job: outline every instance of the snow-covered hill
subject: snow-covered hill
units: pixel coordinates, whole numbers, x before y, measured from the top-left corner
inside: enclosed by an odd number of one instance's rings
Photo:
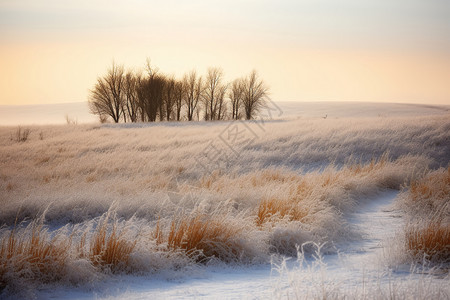
[[[72,104],[73,111],[79,111],[81,115],[69,114],[69,118],[78,118],[78,125],[65,125],[66,104],[52,110],[45,106],[27,110],[32,116],[38,111],[41,117],[52,111],[43,123],[51,123],[51,115],[60,118],[59,125],[28,125],[0,126],[0,297],[88,299],[97,297],[136,298],[302,298],[365,298],[423,298],[449,295],[447,268],[436,269],[442,274],[423,276],[409,269],[412,257],[406,246],[403,224],[408,214],[420,221],[427,220],[427,216],[415,215],[425,200],[428,212],[448,210],[447,202],[450,155],[450,114],[447,107],[418,105],[359,103],[279,103],[280,113],[264,121],[164,122],[132,124],[81,124],[82,116],[88,116],[85,104]],[[297,247],[305,243],[304,251],[299,255],[302,263],[281,264],[284,258],[296,259]],[[315,247],[308,241],[322,246],[323,259],[314,260]],[[410,184],[416,191],[412,206],[405,194]],[[391,204],[401,202],[400,210],[392,211]],[[427,173],[429,178],[418,184]]]
[[[450,112],[450,106],[390,103],[345,102],[274,102],[280,109],[282,113],[274,114],[274,118],[320,118],[326,116],[330,118],[359,117],[393,117],[398,116],[441,115]],[[0,125],[20,125],[43,124],[65,124],[67,115],[71,120],[76,121],[80,124],[98,122],[97,117],[89,113],[87,102],[76,102],[72,103],[49,104],[43,105],[0,105]]]

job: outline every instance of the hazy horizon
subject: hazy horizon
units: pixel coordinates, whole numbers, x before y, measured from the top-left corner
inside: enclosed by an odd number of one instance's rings
[[[342,100],[338,99],[334,100],[306,100],[308,99],[300,100],[289,100],[277,99],[275,100],[270,97],[270,100],[279,103],[293,103],[291,104],[300,103],[298,104],[305,103],[309,104],[312,103],[326,103],[335,104],[342,103],[346,103],[377,104],[392,104],[428,106],[434,106],[438,107],[443,106],[450,106],[450,103],[433,103],[425,101],[423,102],[417,102],[395,101],[370,101],[362,99],[363,100]],[[86,100],[72,101],[46,102],[42,103],[16,103],[6,104],[0,103],[0,107],[5,107],[36,106],[53,106],[64,105],[79,104],[83,103],[88,104],[88,99],[84,99]]]
[[[322,118],[327,115],[330,118],[340,118],[353,117],[362,118],[405,116],[430,115],[441,115],[450,113],[450,105],[432,105],[408,103],[396,103],[337,101],[328,102],[326,101],[306,102],[286,101],[275,101],[281,113],[274,117],[286,120],[298,118]],[[99,123],[98,116],[90,113],[87,101],[81,102],[46,104],[0,105],[0,126],[11,126],[46,125],[67,124],[66,115],[69,120],[78,124]]]
[[[147,57],[164,73],[180,76],[194,68],[203,76],[209,66],[223,67],[227,81],[245,75],[253,69],[257,70],[270,87],[270,97],[276,101],[353,101],[437,104],[450,104],[450,18],[450,4],[444,0],[420,1],[363,1],[347,0],[336,3],[330,0],[310,1],[235,1],[221,2],[191,1],[187,3],[176,1],[163,2],[134,0],[125,4],[118,1],[60,1],[0,0],[0,64],[4,71],[0,76],[0,105],[61,103],[85,101],[98,76],[105,74],[113,59],[127,68],[142,69]]]

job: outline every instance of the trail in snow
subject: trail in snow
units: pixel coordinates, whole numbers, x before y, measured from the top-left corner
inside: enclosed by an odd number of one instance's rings
[[[377,270],[384,265],[384,252],[386,249],[386,243],[393,238],[395,234],[401,231],[404,223],[401,212],[393,208],[393,203],[398,193],[397,191],[388,191],[376,199],[367,202],[359,207],[359,211],[353,214],[349,219],[350,224],[359,232],[362,234],[362,239],[349,245],[347,249],[343,249],[339,258],[349,268],[352,264],[357,269],[363,266],[364,270]]]
[[[265,299],[288,294],[293,287],[300,290],[313,290],[325,285],[338,287],[345,290],[360,287],[363,281],[375,277],[372,275],[381,273],[386,269],[383,265],[383,242],[400,230],[403,221],[399,212],[391,208],[398,191],[388,191],[373,199],[368,200],[358,207],[358,211],[349,217],[350,224],[363,235],[361,240],[349,243],[346,247],[341,249],[339,254],[323,256],[322,265],[310,258],[306,259],[302,267],[293,259],[286,262],[284,270],[280,273],[273,269],[271,265],[263,265],[239,267],[208,267],[204,272],[197,274],[188,274],[185,278],[176,280],[158,279],[149,279],[131,276],[123,276],[105,284],[105,288],[97,294],[79,291],[68,292],[63,290],[40,294],[44,298],[73,299],[105,298],[148,299],[197,299],[202,298],[215,299],[219,298],[232,299]]]

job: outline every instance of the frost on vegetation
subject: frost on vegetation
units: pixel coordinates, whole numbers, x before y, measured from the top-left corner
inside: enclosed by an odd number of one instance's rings
[[[404,189],[399,199],[399,205],[407,214],[408,219],[404,232],[404,253],[412,260],[418,262],[424,261],[435,265],[442,265],[448,269],[450,262],[450,165],[447,169],[441,168],[437,170],[430,171],[421,178],[411,183],[409,187]]]
[[[350,275],[351,281],[344,272],[336,274],[329,268],[323,254],[324,244],[319,244],[308,242],[297,248],[298,254],[295,268],[289,267],[286,258],[272,259],[272,272],[278,275],[273,288],[272,298],[277,299],[380,299],[447,299],[450,295],[449,274],[437,278],[431,273],[423,273],[423,269],[417,269],[413,266],[409,271],[409,275],[405,277],[398,277],[391,269],[372,271],[365,270],[353,271]],[[313,249],[312,254],[308,255],[304,250],[305,246]],[[287,285],[283,283],[287,280]]]
[[[46,139],[31,138],[24,144],[9,140],[11,128],[0,128],[0,221],[1,227],[0,285],[3,290],[56,282],[81,285],[115,273],[152,274],[169,270],[179,270],[216,261],[241,264],[267,262],[272,254],[297,256],[297,246],[309,241],[322,245],[321,251],[332,252],[341,244],[358,237],[349,226],[347,218],[361,204],[386,189],[399,189],[414,182],[410,190],[420,191],[416,203],[425,203],[434,211],[448,211],[446,196],[425,196],[441,189],[442,183],[431,184],[430,193],[418,183],[427,168],[447,164],[450,151],[448,146],[450,121],[443,117],[419,117],[415,118],[387,118],[380,122],[372,123],[362,119],[342,120],[298,120],[265,124],[268,134],[262,135],[252,144],[244,147],[228,165],[208,174],[195,159],[226,125],[222,123],[202,125],[171,126],[163,124],[130,128],[120,126],[94,127],[86,125],[41,127]],[[314,252],[313,244],[305,244],[303,255]],[[405,202],[409,210],[418,210]]]
[[[125,221],[114,218],[114,213],[111,209],[104,215],[91,221],[77,225],[67,225],[59,229],[51,231],[43,222],[44,216],[39,219],[28,224],[19,224],[11,229],[3,227],[0,233],[0,288],[2,293],[23,295],[28,292],[32,292],[37,285],[60,283],[76,285],[92,283],[97,281],[107,275],[115,273],[132,273],[136,274],[154,272],[162,269],[183,268],[193,263],[191,258],[176,249],[170,251],[165,247],[158,247],[152,236],[149,224],[144,224],[133,219]]]
[[[44,223],[44,215],[37,221],[21,225],[13,229],[3,228],[1,242],[2,276],[3,286],[9,286],[11,282],[29,281],[48,282],[58,281],[72,283],[77,280],[71,272],[82,266],[90,275],[79,279],[94,280],[105,275],[117,273],[148,274],[168,269],[179,269],[195,264],[202,264],[217,260],[228,263],[250,263],[267,261],[272,253],[296,256],[296,246],[309,241],[328,244],[321,249],[332,252],[335,246],[353,239],[344,214],[350,213],[361,197],[376,193],[386,187],[384,174],[397,169],[398,162],[383,158],[365,165],[353,165],[336,168],[330,167],[320,172],[313,172],[302,175],[286,170],[267,170],[241,175],[229,175],[213,174],[209,177],[203,177],[195,184],[180,186],[185,196],[160,202],[159,211],[152,216],[142,217],[133,216],[125,219],[120,217],[121,203],[116,202],[101,216],[76,224],[70,224],[51,232]],[[401,172],[414,173],[415,167],[404,164]],[[236,193],[246,197],[232,200],[227,198]],[[306,252],[312,251],[312,247],[303,247]]]
[[[27,128],[22,128],[20,125],[16,130],[14,134],[11,134],[10,140],[13,141],[20,143],[22,142],[26,142],[31,132],[31,129]]]

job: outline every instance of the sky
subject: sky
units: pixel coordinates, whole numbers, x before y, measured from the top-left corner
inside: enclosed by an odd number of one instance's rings
[[[63,103],[85,101],[98,76],[103,76],[113,60],[129,69],[138,70],[143,68],[148,57],[162,72],[180,77],[192,69],[204,75],[208,67],[222,67],[228,80],[247,75],[254,68],[270,88],[270,97],[276,101],[354,101],[450,104],[450,0],[339,0],[292,0],[269,1],[265,0],[223,1],[209,0],[175,1],[131,0],[127,1],[79,0],[0,0],[0,105]]]

